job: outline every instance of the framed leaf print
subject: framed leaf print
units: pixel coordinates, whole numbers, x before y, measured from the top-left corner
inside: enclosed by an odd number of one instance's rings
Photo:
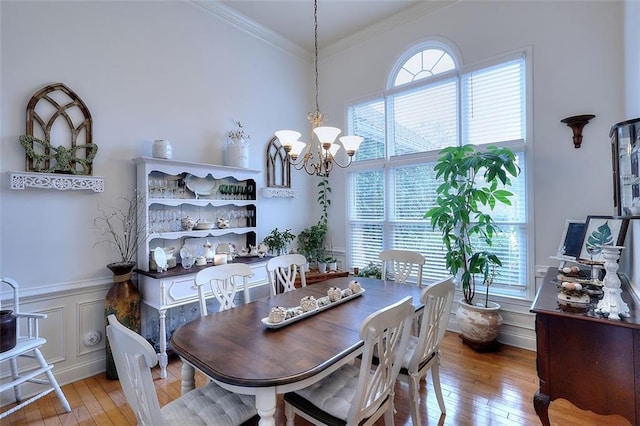
[[[623,244],[625,239],[628,223],[628,218],[609,216],[587,216],[585,227],[584,237],[582,242],[581,249],[578,259],[586,261],[603,262],[602,249],[602,245],[612,245],[619,246]]]

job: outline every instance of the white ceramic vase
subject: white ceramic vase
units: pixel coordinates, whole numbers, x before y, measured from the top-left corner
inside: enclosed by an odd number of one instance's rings
[[[225,165],[232,167],[249,168],[249,162],[248,143],[243,139],[230,139],[231,142],[226,146],[225,159]]]

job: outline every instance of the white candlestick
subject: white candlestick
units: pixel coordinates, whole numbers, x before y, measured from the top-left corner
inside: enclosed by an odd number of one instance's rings
[[[601,313],[608,316],[608,319],[614,320],[618,320],[622,317],[629,317],[629,306],[621,299],[621,282],[617,274],[618,266],[617,260],[620,256],[620,251],[625,247],[619,246],[605,246],[602,246],[603,256],[605,260],[604,266],[606,273],[603,282],[604,285],[603,290],[604,294],[602,299],[598,303],[596,310],[597,313]]]

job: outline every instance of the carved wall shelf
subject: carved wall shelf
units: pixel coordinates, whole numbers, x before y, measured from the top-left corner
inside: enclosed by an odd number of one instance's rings
[[[9,172],[11,183],[11,189],[23,190],[28,187],[45,189],[68,190],[91,190],[95,192],[104,192],[104,178],[95,176],[49,173],[29,172]]]
[[[288,188],[266,187],[263,190],[263,196],[267,198],[275,197],[279,197],[286,198],[284,197],[295,198],[298,196],[298,190]]]

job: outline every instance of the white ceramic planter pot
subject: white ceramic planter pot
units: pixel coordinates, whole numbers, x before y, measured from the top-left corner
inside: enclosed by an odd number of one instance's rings
[[[489,302],[489,307],[485,307],[470,305],[464,302],[464,300],[460,300],[456,315],[457,321],[462,333],[463,338],[467,340],[471,343],[482,345],[491,343],[495,341],[500,333],[503,321],[499,311],[502,307],[497,303],[493,302]]]

